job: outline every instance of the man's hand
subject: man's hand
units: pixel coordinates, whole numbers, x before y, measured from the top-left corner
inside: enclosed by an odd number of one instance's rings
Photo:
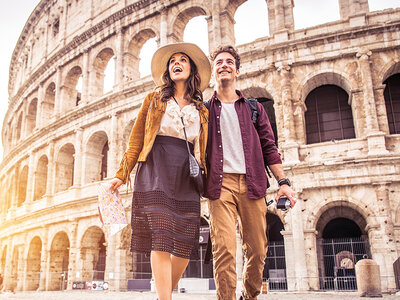
[[[275,199],[276,203],[281,196],[286,196],[290,201],[292,209],[296,203],[296,199],[297,200],[295,192],[291,189],[291,187],[285,184],[283,184],[279,189]]]
[[[111,186],[110,185],[110,190],[113,194],[123,183],[123,181],[121,179],[117,178],[113,178],[110,182]]]

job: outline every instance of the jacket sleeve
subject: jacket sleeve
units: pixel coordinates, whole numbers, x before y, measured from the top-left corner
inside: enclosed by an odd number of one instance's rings
[[[262,104],[258,103],[258,108],[259,114],[257,122],[257,129],[259,136],[263,154],[265,164],[268,165],[278,164],[282,164],[281,158],[279,153],[275,144],[275,140],[272,128],[268,117],[266,113]]]
[[[149,109],[150,103],[153,97],[153,93],[149,93],[146,97],[141,107],[131,132],[127,149],[125,152],[121,161],[119,169],[114,177],[121,179],[125,183],[130,182],[130,174],[137,162],[139,155],[142,150],[144,142],[145,130],[145,126],[147,115]]]

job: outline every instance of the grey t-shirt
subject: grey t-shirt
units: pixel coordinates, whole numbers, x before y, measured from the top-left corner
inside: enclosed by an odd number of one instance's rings
[[[237,113],[235,109],[235,103],[222,103],[221,101],[222,106],[221,113],[221,118],[220,122],[223,152],[223,172],[225,173],[246,174],[245,162],[242,139]]]

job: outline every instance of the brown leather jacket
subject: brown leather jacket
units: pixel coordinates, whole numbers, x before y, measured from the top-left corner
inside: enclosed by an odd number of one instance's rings
[[[166,109],[167,102],[160,101],[158,92],[152,92],[147,95],[138,114],[137,118],[131,132],[127,149],[124,154],[121,162],[120,167],[115,176],[120,179],[125,183],[130,181],[130,173],[138,161],[142,162],[146,161],[147,156],[152,148],[155,139],[161,122],[162,117]],[[205,156],[208,133],[208,110],[204,105],[199,112],[201,125],[199,143],[201,164],[206,167]]]

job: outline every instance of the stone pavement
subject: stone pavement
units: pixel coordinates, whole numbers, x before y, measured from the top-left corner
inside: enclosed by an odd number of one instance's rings
[[[14,294],[7,292],[0,293],[0,299],[26,299],[33,300],[37,299],[44,300],[126,300],[155,300],[157,297],[155,293],[151,292],[120,292],[98,291],[59,291],[57,292],[18,292]],[[289,292],[272,292],[267,295],[260,295],[257,300],[312,300],[327,299],[332,300],[375,299],[377,298],[359,298],[355,292],[311,292],[307,293]],[[174,293],[172,299],[175,300],[216,300],[215,293],[202,294],[188,293]],[[400,295],[384,295],[382,299],[389,300],[400,299]]]

